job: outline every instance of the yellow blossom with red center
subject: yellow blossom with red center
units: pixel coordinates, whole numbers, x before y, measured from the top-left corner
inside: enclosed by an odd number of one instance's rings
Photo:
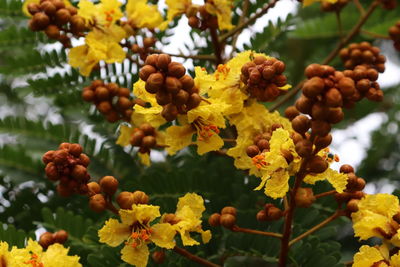
[[[85,21],[88,27],[94,26],[102,28],[107,28],[115,24],[119,19],[123,17],[123,14],[120,7],[121,7],[122,3],[117,0],[101,0],[101,3],[95,4],[88,0],[81,0],[78,5],[78,15],[82,17]]]
[[[367,245],[363,245],[360,249],[354,256],[353,267],[400,267],[400,252],[391,253],[387,244],[382,244],[384,245],[371,247]]]
[[[149,254],[148,244],[153,243],[158,246],[168,249],[172,249],[175,245],[174,237],[176,233],[173,227],[167,223],[158,223],[150,225],[150,223],[160,216],[159,206],[139,204],[133,204],[131,210],[123,209],[119,210],[119,214],[121,222],[115,219],[109,219],[99,231],[100,242],[108,244],[110,246],[115,247],[124,242],[124,246],[121,251],[122,254],[121,259],[128,263],[139,267],[143,267],[147,265]]]
[[[138,28],[145,28],[152,29],[160,27],[163,22],[163,19],[156,5],[148,4],[148,0],[128,0],[126,7],[126,11],[128,20],[133,27]]]

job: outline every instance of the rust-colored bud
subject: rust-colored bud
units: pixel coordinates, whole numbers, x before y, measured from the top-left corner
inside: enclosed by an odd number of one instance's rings
[[[85,29],[86,28],[84,19],[81,16],[77,15],[73,15],[70,20],[72,31],[76,33],[83,32]],[[72,14],[70,10],[71,16]]]
[[[285,149],[281,149],[281,153],[283,157],[284,157],[288,164],[289,164],[294,160],[294,156],[293,155],[289,150]]]
[[[313,98],[321,94],[324,89],[325,85],[324,80],[319,77],[314,77],[309,80],[305,82],[302,89],[303,93],[306,97]]]
[[[324,104],[320,102],[316,102],[313,106],[311,112],[311,117],[315,120],[325,120],[329,113],[329,107],[328,107]]]
[[[237,212],[236,208],[235,208],[231,206],[228,206],[224,207],[221,211],[221,215],[226,214],[230,214],[234,216],[236,216]]]
[[[252,158],[253,157],[259,154],[260,152],[260,151],[259,147],[255,145],[250,145],[252,146],[247,147],[246,152],[248,156]]]
[[[37,14],[35,13],[40,12],[40,8],[38,4],[36,3],[29,3],[27,7],[29,13],[32,15]]]
[[[56,11],[55,17],[57,24],[62,25],[68,23],[71,17],[71,15],[69,11],[67,9],[63,8]]]
[[[202,100],[202,99],[199,94],[195,93],[191,94],[186,104],[186,105],[188,109],[189,110],[194,108],[198,106]]]
[[[49,25],[50,21],[49,17],[44,13],[42,12],[37,12],[39,13],[35,13],[32,18],[32,22],[38,30],[42,30],[46,28]]]
[[[270,146],[269,141],[265,139],[262,139],[257,142],[257,147],[258,147],[260,151],[267,150],[269,150]]]
[[[143,43],[144,47],[148,48],[154,46],[156,42],[156,39],[152,37],[147,37],[143,39]]]
[[[275,68],[272,67],[272,66],[269,66],[265,67],[262,71],[262,76],[265,80],[269,80],[273,78],[276,72]]]
[[[183,90],[180,90],[177,94],[173,96],[172,101],[172,103],[178,106],[184,105],[188,100],[190,96],[189,93]]]
[[[276,207],[275,205],[269,203],[264,206],[264,211],[266,212],[267,218],[268,221],[272,221],[279,220],[283,215],[283,214],[282,210]]]
[[[125,97],[129,98],[130,96],[130,90],[127,88],[119,88],[118,91],[117,95],[121,97]]]
[[[162,222],[164,222],[168,223],[172,225],[177,224],[180,220],[175,214],[171,213],[167,213],[162,216]]]
[[[87,155],[82,153],[83,154],[80,154],[79,158],[81,165],[82,165],[86,167],[90,164],[90,159]]]
[[[353,212],[357,212],[358,210],[358,206],[359,200],[357,199],[351,199],[347,204],[346,208],[347,208],[348,211]]]
[[[45,1],[40,4],[40,9],[46,13],[46,15],[51,16],[55,14],[57,9],[56,8],[51,1]]]
[[[84,101],[89,102],[93,101],[95,96],[94,92],[93,91],[89,89],[90,90],[83,90],[82,93],[82,97]]]
[[[95,90],[96,99],[99,100],[108,100],[109,96],[109,92],[107,88],[102,86],[100,86],[95,89]]]
[[[157,72],[155,73],[150,74],[146,82],[145,88],[148,93],[154,94],[158,92],[161,88],[164,82],[164,77],[161,73]]]
[[[221,215],[218,213],[214,213],[209,217],[208,222],[210,226],[215,227],[220,226],[220,221]]]
[[[145,135],[154,135],[155,133],[155,128],[148,123],[144,123],[140,125],[139,128]]]
[[[400,224],[400,212],[399,212],[394,215],[393,216],[393,220],[394,220],[398,223]]]
[[[312,188],[304,188],[300,187],[297,191],[295,196],[295,200],[296,206],[306,208],[310,207],[315,201],[316,199],[312,190]]]
[[[133,106],[133,102],[127,98],[125,97],[119,97],[117,102],[117,106],[121,109],[124,110],[129,109]]]
[[[171,103],[172,99],[172,94],[163,89],[164,90],[159,90],[156,94],[156,100],[158,104],[162,106]]]
[[[145,192],[137,190],[138,191],[134,191],[132,196],[135,204],[147,204],[149,200],[149,198],[147,194]]]
[[[268,221],[267,212],[266,214],[265,210],[260,210],[256,215],[256,219],[261,222],[266,221]]]
[[[145,65],[151,65],[155,67],[156,67],[158,60],[159,55],[157,54],[154,54],[147,56],[145,61]]]
[[[334,124],[338,123],[343,120],[344,116],[344,112],[343,114],[342,108],[330,108],[329,113],[327,119],[328,122],[332,124]]]
[[[50,180],[54,181],[57,181],[59,178],[59,174],[57,168],[53,162],[50,162],[46,165],[45,170],[46,175]]]
[[[182,76],[179,80],[180,81],[182,85],[182,89],[186,90],[187,91],[191,90],[194,86],[194,82],[193,78],[188,75],[186,75]]]
[[[316,142],[314,142],[317,149],[318,150],[322,149],[329,146],[331,144],[332,140],[332,135],[330,134],[326,134],[328,135],[321,137],[323,136],[316,136],[315,141]]]
[[[58,39],[60,35],[60,31],[58,27],[55,25],[50,24],[50,25],[47,26],[45,30],[45,33],[49,38],[54,39]]]
[[[51,245],[55,243],[54,239],[53,234],[49,232],[44,232],[40,237],[38,243],[44,248],[42,249],[46,249]]]
[[[220,224],[224,227],[228,229],[231,229],[236,223],[236,217],[234,215],[227,213],[226,214],[222,214],[220,218]]]
[[[153,136],[145,136],[142,140],[142,146],[148,148],[153,148],[156,144],[156,138]]]
[[[342,94],[343,96],[348,97],[352,96],[355,92],[355,84],[353,79],[347,77],[343,77],[345,78],[340,79],[338,84],[338,88]]]
[[[256,65],[260,65],[264,63],[267,59],[265,56],[256,56],[253,60],[253,61]]]
[[[278,60],[273,63],[273,67],[274,67],[277,74],[282,74],[285,70],[286,66],[285,63],[279,60]]]
[[[87,184],[88,188],[89,196],[92,196],[96,194],[100,194],[101,193],[101,189],[100,185],[96,182],[91,182]]]
[[[369,80],[374,81],[376,81],[378,78],[379,74],[377,70],[370,68],[372,69],[368,69],[367,71],[367,75],[369,79]]]
[[[322,136],[326,136],[331,130],[331,126],[328,122],[320,120],[313,120],[311,123],[311,127],[312,131],[315,135]]]
[[[105,210],[106,208],[106,201],[103,195],[99,194],[96,194],[91,197],[90,196],[89,205],[90,209],[94,211],[99,213]]]
[[[87,170],[84,166],[80,165],[75,165],[72,171],[71,176],[75,179],[79,181],[86,181],[87,174]]]
[[[44,164],[46,164],[52,161],[53,161],[55,152],[54,150],[49,150],[51,151],[48,151],[42,156],[42,160]]]
[[[308,98],[303,95],[296,101],[295,105],[296,109],[301,112],[307,114],[311,114],[311,110],[313,105],[313,101],[312,101]]]
[[[255,67],[256,65],[255,63],[251,61],[252,62],[248,62],[243,65],[241,69],[241,73],[246,77],[250,76],[249,75],[249,69]]]
[[[285,115],[289,120],[293,120],[296,116],[300,115],[300,113],[296,108],[295,106],[289,106],[285,111]]]
[[[354,173],[354,168],[352,166],[348,164],[345,164],[340,167],[340,172],[343,173]]]
[[[154,251],[151,256],[153,260],[156,264],[160,264],[164,263],[165,259],[166,256],[164,251],[162,250],[156,250],[158,251]]]
[[[65,150],[57,150],[56,152],[55,150],[54,156],[54,160],[53,160],[55,164],[60,165],[58,164],[63,164],[67,162],[67,160],[69,153]]]
[[[307,116],[303,115],[297,115],[292,121],[292,126],[295,131],[301,134],[303,134],[308,131],[311,125],[311,121],[310,120]]]
[[[342,94],[336,88],[332,88],[328,90],[325,95],[326,104],[330,107],[340,107],[343,105],[343,101]]]
[[[139,129],[135,129],[130,139],[130,144],[134,146],[141,146],[142,142],[143,139],[145,135],[143,131]]]
[[[168,70],[168,66],[171,62],[171,57],[167,54],[161,54],[158,56],[158,60],[156,64],[156,67],[164,71],[166,71]]]
[[[104,176],[104,177],[100,179],[99,183],[101,188],[104,193],[111,196],[112,195],[117,191],[119,183],[117,179],[112,176]]]
[[[139,75],[140,79],[144,80],[142,81],[147,81],[147,80],[149,76],[157,71],[155,67],[151,65],[147,65],[143,66],[140,70]]]
[[[67,241],[68,237],[68,233],[64,230],[60,230],[58,231],[53,234],[55,244],[56,243],[63,244]]]
[[[108,101],[103,101],[101,102],[96,106],[97,108],[101,113],[106,115],[113,111],[113,107],[112,107],[110,102]]]
[[[308,162],[308,168],[310,172],[315,173],[321,173],[325,171],[329,166],[327,162],[322,157],[318,156],[313,156]]]
[[[62,0],[53,0],[52,2],[58,10],[59,9],[65,8],[65,5]]]
[[[56,188],[57,193],[61,196],[64,197],[68,197],[72,195],[73,194],[73,190],[72,190],[67,186],[60,184],[58,184]]]
[[[365,187],[366,183],[364,179],[360,178],[357,178],[356,183],[356,185],[355,190],[360,191],[362,191]]]
[[[321,65],[317,64],[310,64],[305,70],[305,74],[307,78],[311,78],[317,76],[321,77],[323,75],[323,71],[321,67]]]
[[[76,143],[72,143],[69,147],[69,153],[76,157],[79,157],[83,150],[82,146],[81,145]]]
[[[307,157],[311,155],[312,151],[312,144],[309,140],[305,139],[301,139],[303,140],[298,141],[295,146],[296,152],[302,157]]]
[[[123,209],[131,209],[134,202],[133,193],[125,191],[119,193],[116,199],[116,201],[122,210]]]
[[[168,75],[171,76],[175,77],[179,79],[180,78],[185,74],[186,70],[184,66],[180,63],[176,62],[171,62],[168,66]]]
[[[161,114],[167,121],[172,121],[176,119],[178,115],[178,110],[176,106],[173,104],[171,103],[164,106],[162,111]]]
[[[167,78],[165,80],[165,85],[168,92],[174,95],[178,93],[182,88],[182,84],[181,83],[177,78],[169,76],[167,76]]]

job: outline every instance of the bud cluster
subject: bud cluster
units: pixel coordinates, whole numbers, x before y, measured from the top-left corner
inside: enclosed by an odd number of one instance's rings
[[[92,183],[87,184],[88,188],[89,204],[90,209],[96,212],[100,212],[104,211],[107,207],[107,199],[114,195],[118,188],[119,182],[115,177],[111,176],[105,176],[99,180],[99,183],[95,182],[90,182]]]
[[[208,221],[210,225],[210,226],[214,227],[222,225],[224,227],[228,229],[232,229],[235,226],[237,213],[236,208],[229,206],[227,206],[222,209],[220,213],[215,213],[210,216]]]
[[[187,9],[186,14],[186,15],[188,19],[188,23],[190,27],[204,31],[208,28],[217,28],[218,26],[218,20],[216,16],[214,16],[207,12],[205,5],[203,5],[199,7],[192,5]]]
[[[77,9],[72,6],[66,6],[62,0],[41,0],[40,3],[32,3],[28,4],[28,11],[33,16],[29,23],[29,28],[33,31],[44,31],[49,38],[58,40],[66,47],[71,47],[70,38],[66,34],[70,32],[75,35],[79,36],[86,29],[84,19],[77,15]]]
[[[148,55],[150,52],[151,48],[153,48],[156,42],[156,39],[152,37],[147,37],[143,39],[143,45],[141,46],[137,44],[133,44],[131,47],[132,52],[139,55],[142,60],[145,60]]]
[[[322,1],[321,4],[321,10],[327,12],[338,12],[347,5],[350,1],[351,0],[338,0],[337,2],[333,3],[332,3],[328,1]]]
[[[157,144],[156,139],[156,131],[154,127],[153,127],[148,123],[143,123],[143,124],[133,130],[130,140],[131,145],[139,147],[139,152],[142,153],[150,153],[150,149],[156,147]]]
[[[67,197],[74,193],[85,195],[88,191],[87,183],[91,178],[87,171],[87,168],[90,162],[89,158],[86,154],[82,153],[82,148],[79,144],[69,143],[61,143],[58,150],[52,151],[52,150],[45,153],[42,158],[43,162],[46,164],[45,173],[49,180],[54,181],[59,181],[57,188],[57,192],[62,196]]]
[[[397,51],[400,51],[400,20],[396,22],[396,24],[389,28],[389,34],[390,38],[394,41],[394,46]]]
[[[352,43],[346,48],[341,49],[339,54],[343,62],[346,69],[352,70],[356,68],[357,66],[362,65],[366,67],[367,69],[372,68],[377,70],[381,73],[384,72],[386,59],[384,55],[380,54],[380,48],[373,46],[368,42],[362,42],[360,43]]]
[[[131,115],[133,112],[132,108],[134,104],[130,97],[130,93],[129,89],[120,87],[115,83],[109,83],[107,84],[100,80],[94,80],[91,85],[84,88],[82,92],[82,99],[88,102],[93,102],[98,110],[106,117],[107,121],[111,122],[115,122],[122,119],[129,122],[131,118]]]
[[[125,191],[124,191],[118,194],[116,200],[121,209],[131,209],[133,204],[148,204],[149,198],[147,194],[145,192],[136,190],[138,191],[131,192]]]
[[[56,243],[63,244],[67,241],[68,237],[68,233],[64,230],[60,230],[54,233],[48,232],[43,233],[40,237],[38,243],[43,247],[41,248],[46,249],[51,245],[52,245]]]
[[[347,211],[352,212],[356,212],[358,209],[357,204],[360,199],[364,196],[363,190],[366,184],[365,180],[359,177],[354,173],[354,169],[352,166],[345,164],[340,167],[340,172],[347,174],[348,178],[347,183],[348,181],[345,191],[342,193],[338,193],[334,196],[339,203],[347,203]]]
[[[274,101],[277,97],[286,92],[278,88],[287,85],[287,78],[283,73],[285,69],[285,63],[275,58],[267,58],[263,56],[257,56],[250,62],[244,64],[241,70],[241,79],[243,83],[247,85],[247,90],[251,97],[255,98],[259,101],[268,102]]]
[[[265,204],[263,209],[258,212],[256,216],[257,220],[262,222],[263,221],[273,221],[278,220],[283,217],[284,214],[282,210],[275,206],[274,204],[268,203],[269,204]]]
[[[179,114],[185,114],[190,110],[198,106],[201,102],[201,98],[199,94],[199,90],[195,87],[193,78],[186,74],[185,75],[186,70],[182,64],[177,62],[171,62],[171,57],[166,54],[152,54],[147,57],[144,65],[139,72],[139,77],[146,82],[145,88],[147,92],[155,95],[157,103],[163,107],[161,114],[167,121],[172,121],[176,119]]]

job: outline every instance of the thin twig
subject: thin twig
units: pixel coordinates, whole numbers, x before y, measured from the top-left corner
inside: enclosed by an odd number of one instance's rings
[[[115,214],[119,215],[117,214],[119,214],[119,210],[113,205],[112,201],[112,197],[110,196],[109,195],[106,199],[106,208]]]
[[[361,29],[361,33],[368,35],[374,38],[381,39],[391,40],[391,39],[388,35],[384,35],[380,34],[367,31],[368,30]]]
[[[325,192],[315,195],[314,197],[318,199],[319,198],[332,195],[336,194],[337,192],[336,190],[333,190]]]
[[[338,26],[339,35],[341,43],[342,41],[343,43],[343,30],[341,18],[340,13],[340,11],[336,11],[335,14],[336,14],[336,18]]]
[[[154,53],[162,53],[167,54],[171,56],[184,58],[187,59],[193,59],[206,60],[215,61],[217,60],[215,56],[211,55],[186,55],[182,54],[166,53],[160,50],[154,49],[149,49],[149,52]]]
[[[306,237],[311,234],[323,227],[329,223],[333,221],[339,217],[343,215],[341,211],[336,211],[335,213],[317,225],[316,225],[307,231],[293,239],[289,242],[289,246],[291,246],[295,243]]]
[[[266,236],[278,238],[282,238],[282,234],[272,232],[268,232],[251,229],[246,228],[242,228],[238,226],[234,226],[231,230],[234,232],[240,232],[254,234]]]
[[[264,6],[260,11],[256,13],[250,18],[246,21],[238,25],[233,29],[227,33],[223,35],[219,38],[219,42],[223,42],[230,37],[236,34],[236,33],[240,33],[243,29],[250,25],[255,23],[257,19],[267,13],[270,8],[274,7],[279,0],[273,0],[272,2],[265,5]]]
[[[361,14],[362,15],[366,14],[365,13],[365,10],[361,4],[359,0],[354,0],[354,3]]]
[[[214,267],[220,267],[222,266],[213,263],[205,259],[193,254],[186,250],[182,248],[175,246],[173,249],[173,251],[187,258],[192,261],[196,262],[205,266]]]

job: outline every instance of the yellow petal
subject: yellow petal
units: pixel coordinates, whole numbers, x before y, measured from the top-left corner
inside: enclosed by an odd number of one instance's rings
[[[290,176],[289,176],[288,172],[282,169],[282,170],[274,172],[271,176],[271,178],[267,180],[265,187],[265,194],[270,197],[275,199],[284,197],[288,191],[289,187],[288,183],[289,181]]]
[[[209,13],[217,16],[218,20],[218,26],[220,30],[229,30],[233,28],[234,27],[231,23],[231,16],[233,4],[233,0],[214,0],[210,3],[206,2],[206,8]]]
[[[390,266],[393,267],[400,267],[400,252],[396,254],[392,256],[391,255],[390,262]]]
[[[375,263],[385,259],[383,257],[377,248],[368,246],[369,245],[363,245],[360,249],[360,251],[355,254],[354,257],[354,262],[352,266],[355,267],[371,267]],[[380,265],[379,265],[379,266],[383,267]]]
[[[202,155],[206,153],[211,151],[215,151],[221,148],[224,144],[224,142],[221,137],[217,134],[213,134],[212,136],[208,138],[204,138],[200,139],[198,138],[196,143],[198,147],[197,152],[200,155]]]
[[[126,225],[131,225],[136,222],[143,223],[143,222],[147,222],[147,223],[152,221],[156,218],[160,216],[159,208],[161,208],[158,206],[142,204],[133,204],[131,210],[121,209],[120,208],[119,213],[122,223]]]
[[[69,249],[65,248],[60,244],[56,243],[54,244],[49,246],[46,251],[41,257],[40,262],[44,265],[42,266],[51,267],[79,267],[83,266],[79,263],[79,256],[70,256],[68,255]]]
[[[141,152],[138,153],[140,160],[141,164],[145,165],[146,166],[150,166],[151,164],[150,157],[149,153],[139,153]]]
[[[101,243],[105,243],[109,245],[110,246],[115,247],[121,244],[124,240],[128,239],[129,235],[131,234],[131,230],[129,225],[123,224],[119,222],[115,219],[108,219],[105,224],[98,232],[99,238]]]
[[[137,267],[146,267],[147,265],[149,255],[149,251],[147,245],[143,242],[141,245],[135,248],[131,246],[125,245],[123,249],[121,251],[121,255],[122,253],[121,259],[126,262]]]
[[[188,146],[192,143],[192,137],[195,132],[191,125],[186,125],[184,126],[171,126],[167,128],[165,138],[165,142],[167,146],[166,151],[171,155],[175,154],[178,151]]]
[[[318,181],[321,181],[326,179],[330,182],[337,192],[342,193],[346,188],[348,177],[345,173],[340,173],[330,168],[327,168],[323,173],[315,174],[309,174],[304,178],[304,182],[308,183],[309,184],[314,184]]]
[[[202,238],[202,242],[205,244],[209,242],[212,236],[211,231],[209,230],[203,231],[202,229],[201,234]]]
[[[130,139],[133,132],[133,128],[130,127],[125,125],[122,125],[119,130],[119,136],[116,142],[116,144],[123,146],[127,146],[130,145]]]
[[[179,198],[177,206],[177,214],[184,206],[188,206],[193,212],[195,217],[197,218],[201,218],[202,214],[205,210],[204,202],[203,198],[195,193],[186,193],[185,196]]]
[[[151,228],[153,231],[151,235],[151,241],[155,243],[157,246],[169,249],[171,249],[175,247],[175,243],[174,239],[176,232],[174,228],[168,223],[161,223],[153,225],[152,224]]]

